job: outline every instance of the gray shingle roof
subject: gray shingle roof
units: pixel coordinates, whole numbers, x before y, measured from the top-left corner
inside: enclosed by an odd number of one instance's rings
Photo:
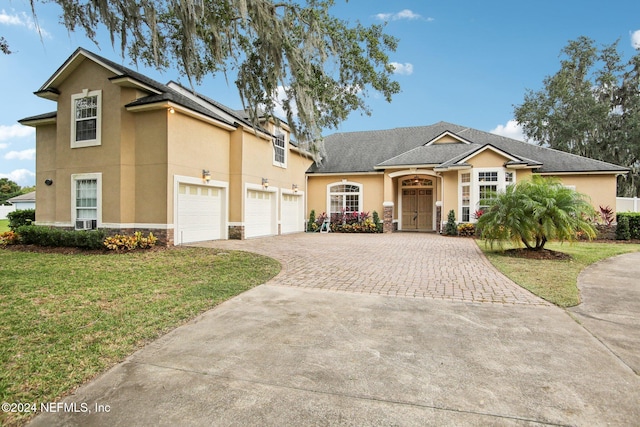
[[[489,145],[508,154],[516,159],[510,162],[534,167],[535,172],[542,173],[577,172],[600,172],[623,173],[629,171],[626,168],[608,163],[530,144],[482,131],[446,122],[440,122],[429,126],[401,128],[385,130],[330,134],[325,140],[326,157],[320,165],[312,165],[308,173],[334,173],[367,172],[393,167],[424,165],[446,167],[455,165],[484,146]],[[461,137],[471,144],[455,143],[425,145],[446,131]]]

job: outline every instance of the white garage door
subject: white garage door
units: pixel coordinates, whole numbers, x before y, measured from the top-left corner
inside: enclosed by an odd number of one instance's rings
[[[176,243],[185,243],[209,240],[222,239],[223,214],[222,210],[224,189],[180,183],[178,188],[177,231],[175,238]]]
[[[252,237],[264,236],[276,234],[274,231],[275,207],[276,197],[275,193],[255,190],[247,190],[245,205],[245,237],[249,238]]]
[[[302,209],[302,196],[297,194],[283,194],[281,204],[281,233],[287,233],[300,232],[304,231],[304,221]]]

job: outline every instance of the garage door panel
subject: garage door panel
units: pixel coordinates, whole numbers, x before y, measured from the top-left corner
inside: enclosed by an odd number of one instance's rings
[[[222,208],[223,204],[222,200],[223,190],[218,188],[213,188],[187,184],[180,184],[178,198],[178,237],[181,243],[185,243],[208,240],[214,240],[222,238],[223,214]]]
[[[266,236],[275,234],[273,230],[274,219],[274,209],[276,198],[275,193],[255,190],[247,190],[245,201],[245,237],[252,237]]]
[[[295,194],[283,194],[281,202],[281,231],[283,234],[288,233],[300,232],[304,231],[304,223],[302,209],[302,196]]]

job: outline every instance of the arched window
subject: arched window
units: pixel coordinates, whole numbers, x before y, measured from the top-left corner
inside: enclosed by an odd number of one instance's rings
[[[343,212],[347,213],[358,212],[362,211],[362,187],[359,183],[341,183],[329,184],[328,189],[329,196],[328,201],[328,212],[331,214],[338,214]]]

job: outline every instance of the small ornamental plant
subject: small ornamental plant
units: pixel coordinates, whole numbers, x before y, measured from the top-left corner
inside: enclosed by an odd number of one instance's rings
[[[4,247],[8,245],[12,245],[17,243],[19,239],[19,238],[18,234],[13,231],[5,231],[7,232],[0,233],[0,247]]]
[[[107,237],[104,241],[104,246],[109,250],[119,251],[123,250],[130,251],[137,248],[144,249],[148,249],[156,245],[157,239],[151,232],[145,238],[140,231],[136,231],[133,236],[117,234],[116,235]]]
[[[476,229],[475,230],[475,225],[471,223],[459,223],[457,227],[457,232],[459,236],[467,237],[471,237],[475,235]]]

